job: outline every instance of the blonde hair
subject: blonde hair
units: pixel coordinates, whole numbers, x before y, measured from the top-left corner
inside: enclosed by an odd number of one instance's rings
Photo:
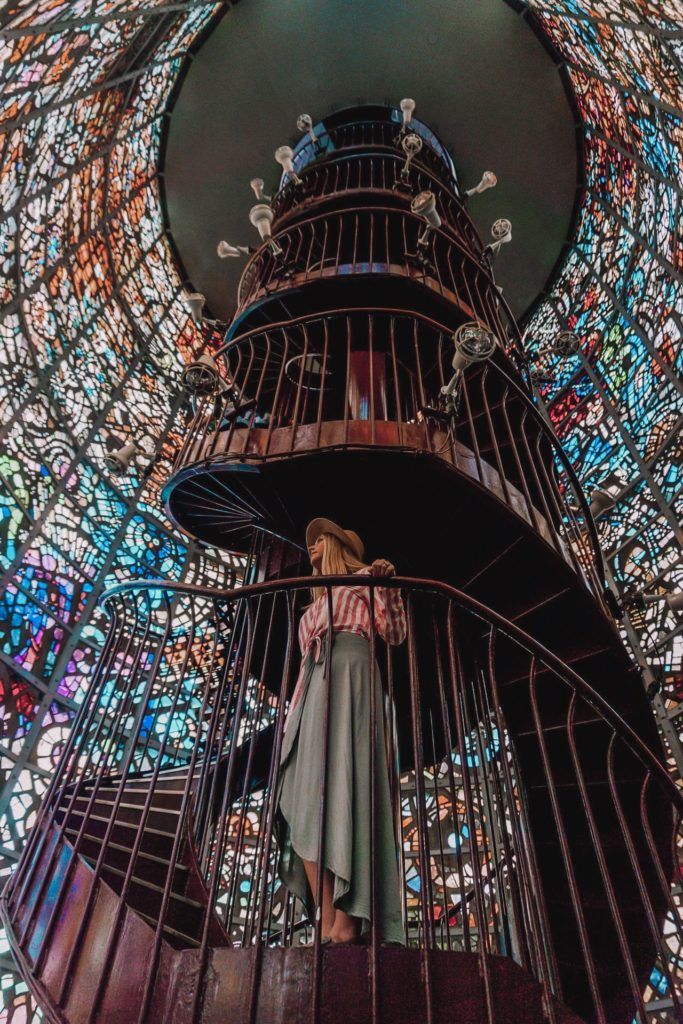
[[[322,538],[324,543],[321,570],[313,569],[313,575],[332,575],[351,574],[367,566],[356,557],[352,550],[333,534],[323,533]],[[313,602],[325,594],[327,590],[323,587],[314,587],[311,592]]]

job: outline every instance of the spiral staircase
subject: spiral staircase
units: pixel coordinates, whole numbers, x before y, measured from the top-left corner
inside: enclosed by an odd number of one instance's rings
[[[599,546],[587,502],[557,439],[532,400],[519,332],[492,275],[492,254],[478,239],[446,151],[428,127],[387,107],[365,107],[336,113],[299,144],[264,222],[262,244],[246,263],[237,313],[215,358],[195,368],[196,409],[164,494],[168,513],[189,535],[245,555],[247,585],[227,593],[152,581],[118,587],[105,597],[112,625],[94,679],[15,875],[2,898],[2,913],[14,954],[47,1019],[60,1024],[323,1021],[646,1023],[645,993],[654,968],[666,980],[674,1014],[682,1011],[669,939],[681,929],[680,909],[670,891],[677,872],[675,845],[683,799],[669,777],[642,681],[626,655],[606,604]],[[374,638],[385,696],[392,797],[403,838],[399,852],[406,946],[384,949],[374,929],[368,946],[329,948],[277,880],[273,806],[286,705],[298,671],[296,620],[309,591],[302,545],[307,521],[323,514],[362,534],[369,553],[395,560],[409,626],[405,643],[391,650]],[[488,358],[456,360],[471,331],[496,341]],[[339,578],[319,578],[328,595]]]

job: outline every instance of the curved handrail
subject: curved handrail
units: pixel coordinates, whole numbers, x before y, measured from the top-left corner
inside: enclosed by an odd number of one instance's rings
[[[323,120],[314,125],[319,145],[326,139],[337,146],[336,137],[345,132],[349,135],[354,129],[368,133],[368,129],[373,130],[379,128],[382,136],[394,136],[401,128],[400,124],[388,120],[367,120],[357,121],[351,120],[328,127]],[[417,118],[413,118],[412,128],[422,139],[424,144],[422,152],[427,156],[436,161],[455,177],[455,170],[452,158],[441,141],[431,129]],[[308,137],[304,136],[294,148],[294,165],[296,170],[301,173],[319,159],[316,155],[316,147]],[[368,140],[364,138],[359,142],[342,141],[341,148],[345,151],[358,146],[375,148],[387,144],[373,138]],[[301,159],[308,149],[312,150],[313,160],[309,161]],[[319,158],[329,155],[329,151],[325,151]],[[336,148],[330,152],[340,152]]]
[[[445,221],[441,227],[433,229],[434,235],[443,239],[446,244],[456,249],[458,253],[469,261],[476,272],[482,276],[495,295],[496,299],[500,296],[490,270],[472,250],[463,245],[462,239],[458,237]],[[403,212],[392,206],[374,206],[370,207],[351,208],[336,212],[332,215],[338,217],[352,217],[360,211],[372,215],[387,214],[405,218],[419,226],[424,226],[421,218],[416,214],[412,213],[409,206]],[[243,283],[254,270],[263,255],[268,254],[268,242],[263,242],[249,258],[244,267],[238,287],[238,312],[243,313],[253,300],[253,296],[246,303],[242,298]],[[290,226],[285,225],[280,231],[275,224],[272,239],[279,243],[287,235],[327,219],[330,215],[324,212],[303,218]]]
[[[408,308],[404,309],[396,307],[377,306],[367,307],[349,305],[342,307],[327,309],[313,313],[306,313],[278,321],[269,321],[266,325],[260,324],[228,339],[212,353],[214,359],[223,354],[230,348],[260,334],[292,327],[307,321],[323,320],[328,317],[360,313],[384,314],[405,317],[422,322],[428,326],[440,331],[447,335],[452,335],[452,329],[427,314]],[[501,350],[509,357],[507,350],[501,344]],[[514,382],[516,387],[520,387]]]
[[[616,730],[671,798],[679,813],[683,816],[683,793],[678,789],[666,770],[650,749],[603,697],[568,665],[546,647],[515,624],[469,595],[446,583],[410,577],[394,576],[388,581],[386,577],[363,576],[362,585],[374,588],[392,586],[419,592],[434,593],[452,600],[479,618],[500,628],[519,644],[553,671],[566,678],[577,692]],[[314,577],[298,577],[253,584],[226,590],[213,590],[194,584],[175,583],[156,580],[144,580],[118,584],[102,593],[98,603],[108,611],[107,604],[118,596],[137,590],[147,591],[157,589],[227,601],[239,600],[253,596],[285,591],[309,590],[314,579],[316,585],[348,585],[348,575],[319,575]]]
[[[326,168],[361,156],[356,150],[362,150],[369,156],[376,155],[393,160],[398,164],[403,164],[405,155],[386,145],[374,145],[352,147],[326,154],[325,158],[308,165],[300,171],[300,177],[305,181],[306,176],[319,172]],[[419,155],[413,158],[411,166],[433,182],[448,198],[462,216],[465,223],[475,238],[479,240],[483,248],[477,229],[461,198],[437,173],[421,160]],[[288,181],[273,198],[272,206],[276,223],[282,218],[287,217],[295,210],[289,205],[284,213],[280,213],[280,204],[293,193],[295,194],[296,184]],[[342,189],[339,193],[335,192],[312,196],[302,195],[301,199],[311,202],[328,200],[337,194],[348,194],[349,189]],[[391,194],[391,190],[372,187],[362,187],[353,191]]]

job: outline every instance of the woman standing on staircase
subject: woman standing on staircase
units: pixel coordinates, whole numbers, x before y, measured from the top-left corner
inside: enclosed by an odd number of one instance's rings
[[[332,588],[332,644],[329,685],[326,677],[329,599],[325,588],[314,588],[314,599],[304,612],[299,629],[302,664],[285,725],[279,784],[277,826],[280,853],[279,874],[286,887],[305,903],[311,922],[316,920],[314,897],[317,891],[319,827],[322,794],[325,709],[329,694],[327,769],[324,776],[325,808],[322,902],[320,921],[322,942],[355,943],[369,932],[371,916],[371,686],[370,636],[373,629],[389,644],[401,644],[406,634],[405,613],[398,588],[375,587],[372,599],[369,588],[356,583]],[[390,794],[380,669],[375,663],[376,730],[375,735],[375,806],[376,824],[374,857],[378,915],[377,928],[380,942],[404,944],[400,900],[397,849]],[[382,558],[367,566],[362,562],[363,545],[358,535],[324,519],[314,519],[308,526],[306,540],[314,575],[392,576],[396,570]],[[375,622],[371,624],[371,599]]]

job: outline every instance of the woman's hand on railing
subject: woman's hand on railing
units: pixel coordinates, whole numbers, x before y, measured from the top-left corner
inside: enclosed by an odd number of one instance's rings
[[[370,567],[371,571],[371,574],[375,576],[386,577],[394,576],[396,572],[394,565],[385,559],[375,559]]]

